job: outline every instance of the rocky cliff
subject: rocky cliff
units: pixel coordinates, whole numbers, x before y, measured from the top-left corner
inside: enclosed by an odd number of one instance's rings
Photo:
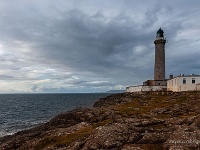
[[[110,149],[113,150],[160,150],[164,149],[169,150],[175,149],[186,150],[193,149],[191,150],[200,149],[200,93],[190,92],[189,93],[157,94],[148,93],[139,95],[135,95],[130,93],[116,94],[101,99],[95,103],[93,108],[78,108],[68,112],[64,112],[55,117],[45,124],[28,130],[19,132],[11,136],[7,136],[0,139],[0,149],[10,150],[14,149],[25,150],[38,150],[42,149],[47,150],[106,150]]]

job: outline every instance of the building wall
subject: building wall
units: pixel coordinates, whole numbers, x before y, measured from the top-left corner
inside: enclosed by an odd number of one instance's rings
[[[196,84],[196,90],[199,91],[200,91],[200,83],[198,84]]]
[[[166,86],[167,85],[167,81],[165,80],[148,80],[144,82],[143,81],[143,85],[148,86]]]
[[[170,91],[176,92],[187,91],[193,91],[197,90],[197,84],[200,83],[200,76],[194,76],[190,75],[192,76],[179,76],[174,78],[167,81],[167,90]]]
[[[141,85],[137,86],[131,86],[126,88],[126,92],[135,92],[150,91],[162,91],[166,89],[166,86],[148,86]]]
[[[142,85],[137,85],[139,86],[134,86],[126,87],[126,91],[124,92],[141,92],[142,90]]]

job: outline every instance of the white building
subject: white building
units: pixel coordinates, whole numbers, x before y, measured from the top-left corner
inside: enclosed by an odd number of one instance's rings
[[[179,92],[184,91],[193,91],[200,90],[200,75],[186,75],[186,76],[182,74],[183,75],[178,76],[168,80],[167,83],[167,91]]]
[[[151,91],[167,91],[165,90],[166,88],[165,84],[164,86],[154,86],[156,85],[152,86],[139,85],[137,86],[131,86],[126,88],[126,92],[131,92],[138,93],[136,92],[140,93],[138,92],[143,92],[146,91],[144,92]]]
[[[196,84],[196,87],[197,91],[200,91],[200,83]]]

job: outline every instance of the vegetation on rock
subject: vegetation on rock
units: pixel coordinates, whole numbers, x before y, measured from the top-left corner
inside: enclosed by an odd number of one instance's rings
[[[0,149],[25,149],[36,150],[45,149],[52,150],[57,149],[62,150],[66,149],[73,150],[94,150],[98,149],[135,150],[157,150],[178,148],[181,149],[200,149],[200,93],[195,92],[175,93],[150,93],[139,94],[127,93],[115,94],[99,100],[95,103],[93,108],[78,108],[69,112],[65,112],[55,117],[45,124],[35,128],[17,133],[11,136],[4,137],[0,139]]]

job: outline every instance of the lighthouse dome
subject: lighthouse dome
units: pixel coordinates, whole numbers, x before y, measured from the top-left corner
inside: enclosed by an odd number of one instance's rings
[[[157,32],[157,37],[164,37],[164,33],[163,35],[164,31],[160,28]]]

